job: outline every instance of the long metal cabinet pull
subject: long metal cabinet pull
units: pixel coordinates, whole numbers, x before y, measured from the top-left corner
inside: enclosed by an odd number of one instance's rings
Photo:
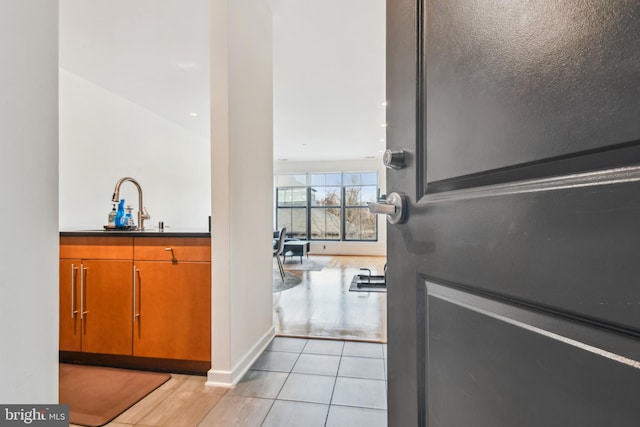
[[[81,302],[80,300],[81,307],[80,314],[81,314],[80,318],[84,320],[84,315],[86,314],[85,309],[85,285],[84,274],[86,270],[83,265],[84,264],[81,264],[80,269],[80,276],[81,298]]]
[[[71,264],[71,317],[74,318],[77,313],[77,310],[75,310],[75,271],[79,269],[73,264]]]
[[[137,289],[136,291],[137,284],[136,280],[137,270],[134,264],[133,269],[133,322],[135,323],[138,316],[139,318],[139,316],[136,312],[136,297]]]

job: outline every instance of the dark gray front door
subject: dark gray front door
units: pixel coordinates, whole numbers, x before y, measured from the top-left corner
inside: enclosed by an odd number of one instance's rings
[[[640,163],[640,1],[627,0],[484,1],[472,0],[388,0],[387,37],[388,147],[407,150],[406,168],[388,171],[387,191],[408,195],[408,222],[388,226],[388,378],[390,427],[640,426]]]

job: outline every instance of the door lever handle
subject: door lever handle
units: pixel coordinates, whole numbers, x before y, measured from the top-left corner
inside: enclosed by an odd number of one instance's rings
[[[367,203],[370,213],[387,215],[388,222],[392,224],[401,224],[406,222],[407,216],[407,199],[406,195],[400,194],[392,191],[387,197],[385,203]]]
[[[388,204],[385,202],[380,203],[372,203],[368,204],[370,213],[378,214],[393,215],[396,213],[397,207],[392,204]]]

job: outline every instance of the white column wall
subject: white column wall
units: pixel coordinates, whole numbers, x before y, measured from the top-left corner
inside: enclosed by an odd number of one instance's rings
[[[0,247],[0,403],[50,404],[58,402],[58,95],[58,2],[49,0],[3,1],[0,7],[0,54],[3,58],[0,74],[0,139],[2,150],[0,157],[0,180],[2,239]]]
[[[272,95],[272,17],[265,0],[211,0],[211,52],[212,198],[212,368],[208,375],[208,384],[229,387],[236,383],[259,355],[274,335],[272,312],[272,230],[273,118]]]

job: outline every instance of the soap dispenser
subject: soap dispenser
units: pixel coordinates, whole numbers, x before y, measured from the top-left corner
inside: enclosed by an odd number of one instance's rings
[[[115,227],[116,225],[116,216],[117,214],[115,204],[112,204],[112,210],[109,212],[108,217],[108,227]]]

